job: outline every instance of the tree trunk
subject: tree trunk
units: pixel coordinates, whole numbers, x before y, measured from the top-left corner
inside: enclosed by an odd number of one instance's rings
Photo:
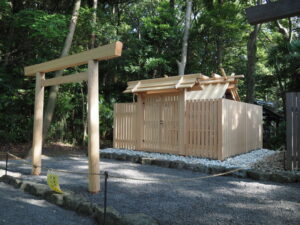
[[[216,56],[216,64],[218,69],[222,68],[223,67],[222,63],[223,65],[224,46],[223,36],[224,30],[223,32],[223,27],[219,27],[217,30],[218,35],[216,35],[216,51],[217,49]],[[224,2],[223,0],[218,0],[218,5],[215,7],[223,7],[221,6],[225,3]]]
[[[174,9],[175,7],[175,0],[170,0],[169,3],[171,9]]]
[[[93,30],[91,36],[90,44],[89,48],[91,49],[95,47],[95,39],[96,41],[95,29],[97,21],[97,10],[98,0],[93,0],[93,10],[92,25]]]
[[[257,44],[257,36],[261,26],[257,24],[253,26],[254,30],[250,33],[247,45],[247,70],[245,78],[246,93],[246,97],[245,101],[249,103],[253,103],[254,101],[254,92],[255,72],[256,60]],[[258,0],[256,5],[260,5],[262,2],[262,0]]]
[[[275,22],[275,24],[278,29],[278,30],[283,36],[288,43],[291,43],[293,38],[293,34],[292,23],[291,18],[289,18],[289,28],[285,28],[277,19]]]
[[[58,93],[59,87],[60,86],[52,86],[50,90],[49,96],[46,108],[44,117],[43,136],[43,141],[45,141],[47,137],[48,131],[49,128],[52,120]],[[68,56],[69,52],[72,42],[76,26],[79,14],[80,4],[81,6],[81,0],[76,0],[74,6],[72,15],[69,27],[69,32],[67,36],[65,41],[63,51],[62,49],[61,57]],[[55,73],[55,77],[59,77],[63,75],[63,71],[58,71]]]
[[[254,78],[255,72],[256,58],[257,44],[256,46],[257,37],[260,27],[260,25],[255,25],[253,30],[250,34],[247,45],[247,59],[248,57],[247,66],[247,70],[245,78],[246,92],[246,102],[251,103],[255,102],[254,101],[254,84],[255,80]]]
[[[190,25],[192,9],[192,0],[187,0],[187,4],[185,18],[185,26],[183,39],[181,57],[181,62],[177,61],[178,67],[178,74],[180,75],[184,75],[185,71],[186,64],[187,60],[187,52],[189,36]]]
[[[222,38],[221,38],[223,33],[223,29],[220,29],[219,32],[217,39],[216,48],[217,46],[217,55],[216,60],[217,68],[222,68],[223,60],[224,51],[224,47]]]

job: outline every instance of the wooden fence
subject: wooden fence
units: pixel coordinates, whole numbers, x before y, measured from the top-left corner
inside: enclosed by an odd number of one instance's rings
[[[287,93],[286,96],[286,117],[287,121],[286,132],[287,152],[286,157],[286,167],[289,169],[293,170],[300,169],[300,114],[299,116],[300,108],[300,92],[296,93],[295,92],[293,93]]]
[[[118,148],[135,149],[137,140],[136,135],[136,115],[137,117],[136,103],[119,103],[114,105],[114,139],[115,147]]]
[[[188,100],[186,107],[186,128],[187,132],[186,145],[186,155],[213,158],[218,158],[218,153],[221,146],[222,139],[221,141],[222,122],[221,113],[222,101],[218,100]]]
[[[143,150],[153,152],[157,152],[179,154],[217,159],[222,160],[227,157],[247,152],[262,147],[262,109],[260,106],[229,100],[225,99],[207,100],[186,100],[184,118],[179,118],[178,107],[179,98],[175,96],[169,97],[153,97],[144,100],[142,117],[138,117],[137,108],[137,103],[121,103],[115,104],[114,133],[114,148],[123,148]],[[184,137],[179,135],[179,124],[180,120],[184,120],[185,128]],[[181,138],[184,143],[184,150],[180,149],[179,144]],[[137,137],[142,138],[141,145],[137,145],[139,141]],[[137,132],[143,133],[138,137]]]

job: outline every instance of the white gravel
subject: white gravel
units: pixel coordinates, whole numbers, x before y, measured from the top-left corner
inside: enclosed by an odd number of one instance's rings
[[[101,152],[121,154],[134,155],[150,158],[167,160],[174,161],[180,161],[184,162],[188,164],[202,164],[208,166],[222,166],[228,168],[250,168],[257,162],[262,160],[266,157],[277,153],[277,151],[265,149],[261,149],[252,151],[248,153],[242,154],[234,157],[228,158],[225,161],[206,159],[208,158],[202,158],[186,156],[180,156],[171,154],[153,153],[138,151],[134,150],[122,149],[106,148],[108,149],[102,149]]]

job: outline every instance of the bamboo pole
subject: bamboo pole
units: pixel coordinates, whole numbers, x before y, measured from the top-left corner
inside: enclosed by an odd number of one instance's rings
[[[35,97],[34,118],[33,134],[33,138],[32,151],[33,151],[32,158],[32,174],[35,175],[39,175],[41,172],[41,164],[42,142],[42,138],[43,122],[43,118],[44,96],[44,88],[41,83],[45,80],[45,73],[36,73],[36,80]]]
[[[100,147],[99,140],[99,105],[98,98],[99,100],[98,87],[98,62],[91,59],[88,63],[88,121],[88,133],[89,137],[88,142],[88,147],[89,169],[89,183],[88,190],[92,193],[96,193],[100,191],[100,175],[92,175],[100,172],[99,169],[99,151]]]

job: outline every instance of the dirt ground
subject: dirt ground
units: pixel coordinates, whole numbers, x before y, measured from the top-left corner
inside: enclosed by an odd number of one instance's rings
[[[54,142],[49,144],[44,145],[42,153],[43,155],[51,157],[56,156],[74,156],[87,155],[87,151],[86,147],[81,147],[63,143],[59,142]],[[252,167],[265,171],[280,170],[284,170],[284,152],[282,151],[274,155],[265,158],[264,160],[257,163]],[[19,157],[24,158],[28,157],[28,154],[31,147],[31,143],[27,143],[25,144],[11,144],[0,146],[0,160],[5,160],[6,155],[5,152],[8,151],[13,154]],[[104,147],[106,145],[100,145]]]
[[[43,148],[42,153],[43,155],[50,156],[75,156],[86,155],[87,149],[83,148],[84,147],[73,146],[69,144],[65,144],[60,142],[56,142],[54,143],[46,144]],[[24,144],[9,144],[1,146],[0,147],[0,160],[2,160],[6,158],[5,152],[9,152],[17,156],[22,158],[26,158],[28,155],[31,147],[31,143],[26,143]]]

